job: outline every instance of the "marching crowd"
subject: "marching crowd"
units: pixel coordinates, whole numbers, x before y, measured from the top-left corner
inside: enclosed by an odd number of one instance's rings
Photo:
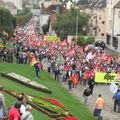
[[[39,63],[45,64],[49,73],[53,73],[56,81],[60,82],[67,82],[69,90],[70,90],[74,87],[75,89],[80,84],[86,87],[87,87],[84,92],[83,94],[85,98],[85,104],[87,104],[87,100],[89,95],[93,94],[93,91],[95,83],[95,72],[114,73],[120,73],[120,71],[118,59],[116,56],[111,56],[107,53],[105,53],[103,49],[100,47],[94,47],[94,48],[89,46],[81,47],[76,44],[76,40],[75,39],[70,43],[68,43],[66,39],[61,42],[58,41],[48,42],[44,40],[40,40],[40,35],[36,34],[34,30],[36,26],[36,21],[39,20],[35,17],[30,20],[30,21],[26,26],[22,27],[18,26],[15,30],[14,36],[11,37],[12,40],[10,44],[11,44],[11,48],[5,48],[0,49],[0,62],[4,62],[13,63],[15,57],[16,59],[16,63],[21,64],[30,64],[33,62],[32,59],[36,59],[36,61],[40,61]],[[98,120],[102,120],[101,115],[101,111],[104,107],[104,101],[101,94],[99,97],[96,102],[96,106],[99,110],[98,111]],[[114,111],[116,111],[116,105],[118,105],[118,109],[120,112],[120,94],[119,89],[118,91],[113,97],[113,99],[115,99]],[[11,109],[9,114],[11,115],[15,113],[16,109],[20,108],[20,102],[19,102],[14,105],[13,109]],[[36,66],[36,77],[39,78],[40,72],[39,66]],[[28,105],[24,110],[28,112],[31,110],[31,106]],[[31,120],[33,119],[23,119],[26,113],[22,115],[21,120]],[[59,59],[58,58],[59,56],[63,56]],[[19,113],[15,114],[19,116],[20,117]],[[11,118],[9,118],[9,120],[14,120]],[[22,99],[22,98],[18,99],[18,101]],[[17,119],[15,120],[20,120],[20,119],[21,118]],[[62,77],[62,81],[61,80]]]

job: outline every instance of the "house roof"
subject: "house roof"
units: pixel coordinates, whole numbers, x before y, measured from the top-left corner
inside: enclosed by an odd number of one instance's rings
[[[7,1],[5,4],[9,7],[13,9],[17,9],[17,8],[14,3]]]
[[[89,0],[88,3],[88,7],[91,8],[100,8],[101,9],[106,7],[106,0]]]
[[[78,6],[80,10],[84,9],[88,7],[87,5],[78,5]]]
[[[120,8],[120,1],[113,7],[116,8]]]
[[[5,2],[1,0],[0,1],[0,7],[4,6],[5,4]]]
[[[58,4],[55,4],[51,5],[47,8],[46,9],[44,12],[49,14],[54,13],[58,13],[56,12],[62,13],[66,11],[67,11],[62,5]]]

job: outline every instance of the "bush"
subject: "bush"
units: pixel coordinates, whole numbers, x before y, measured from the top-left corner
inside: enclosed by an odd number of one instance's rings
[[[95,41],[95,37],[91,36],[90,36],[86,38],[86,42],[87,44],[91,44]]]
[[[77,44],[81,46],[82,46],[86,45],[86,41],[84,37],[82,36],[78,36],[77,40]]]
[[[78,36],[77,43],[78,45],[83,46],[87,45],[88,44],[92,44],[95,40],[96,39],[92,36],[90,36],[85,39],[85,37],[83,36]]]

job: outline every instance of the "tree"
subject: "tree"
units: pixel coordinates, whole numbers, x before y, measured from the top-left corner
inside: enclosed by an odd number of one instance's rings
[[[0,32],[4,31],[8,32],[12,32],[13,28],[13,18],[9,10],[5,8],[2,8],[1,6],[0,11]]]
[[[29,21],[32,16],[32,14],[28,8],[24,8],[20,13],[15,16],[14,15],[15,19],[13,19],[17,21],[13,23],[16,23],[14,24],[21,25],[25,25],[26,22],[28,22],[28,19]]]
[[[77,10],[73,8],[68,14],[68,12],[66,13],[61,14],[57,14],[56,21],[52,26],[52,30],[53,28],[59,37],[63,36],[61,37],[67,37],[67,35],[75,35],[76,33],[76,20],[77,14],[78,16],[78,34],[80,34],[84,35],[85,31],[84,30],[85,27],[85,30],[88,30],[89,26],[89,17],[90,19],[89,15],[88,15],[84,13],[80,13],[78,9]],[[77,13],[78,11],[78,14]]]

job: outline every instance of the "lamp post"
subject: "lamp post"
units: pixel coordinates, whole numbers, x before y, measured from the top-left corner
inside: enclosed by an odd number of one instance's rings
[[[76,38],[78,35],[78,9],[77,9],[76,22]]]
[[[113,10],[112,19],[112,28],[111,41],[111,47],[113,43],[114,32],[114,28],[115,16],[115,8],[113,6]]]
[[[78,12],[79,14],[78,10],[80,9],[77,9],[76,22],[76,37],[75,38],[77,44],[77,42],[78,30]]]

